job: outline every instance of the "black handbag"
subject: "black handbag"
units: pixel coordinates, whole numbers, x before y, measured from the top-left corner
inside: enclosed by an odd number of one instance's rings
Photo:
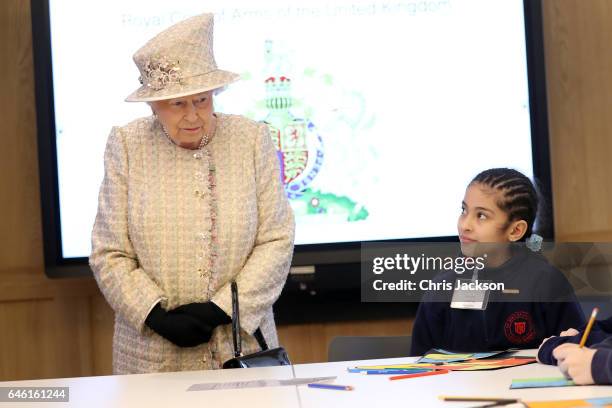
[[[231,283],[232,303],[232,330],[234,350],[235,357],[227,361],[223,365],[223,369],[277,366],[291,365],[287,352],[283,347],[278,347],[270,350],[259,327],[253,334],[262,350],[262,351],[243,356],[241,350],[240,325],[239,312],[238,289],[235,281]]]

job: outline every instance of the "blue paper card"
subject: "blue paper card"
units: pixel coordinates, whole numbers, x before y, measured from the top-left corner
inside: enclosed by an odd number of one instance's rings
[[[569,380],[564,377],[553,377],[549,378],[533,378],[517,379],[513,379],[511,384],[510,389],[537,388],[559,387],[568,386],[573,386],[576,384],[571,380]]]

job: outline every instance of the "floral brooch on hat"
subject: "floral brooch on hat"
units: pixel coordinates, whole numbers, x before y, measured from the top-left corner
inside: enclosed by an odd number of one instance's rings
[[[141,75],[139,78],[140,83],[156,91],[163,89],[169,84],[182,84],[183,78],[178,61],[172,61],[165,57],[158,57],[158,58],[148,60],[143,68],[145,78]]]

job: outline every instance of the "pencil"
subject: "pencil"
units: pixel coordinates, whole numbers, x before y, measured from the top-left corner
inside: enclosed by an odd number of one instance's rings
[[[579,346],[581,348],[583,348],[586,343],[586,341],[594,323],[597,315],[598,313],[598,309],[596,306],[593,310],[590,318],[586,328],[581,339]]]
[[[332,384],[314,383],[309,383],[308,386],[310,388],[318,388],[322,389],[339,390],[350,391],[354,389],[354,387],[353,386],[341,385]]]
[[[445,374],[449,373],[449,370],[441,369],[429,372],[411,374],[407,374],[394,376],[389,377],[390,380],[396,380],[412,378],[418,377],[429,376],[434,375]]]
[[[439,396],[439,400],[440,399],[444,401],[465,402],[484,402],[507,403],[514,403],[519,401],[518,399],[500,398],[478,397],[463,397],[443,396]]]

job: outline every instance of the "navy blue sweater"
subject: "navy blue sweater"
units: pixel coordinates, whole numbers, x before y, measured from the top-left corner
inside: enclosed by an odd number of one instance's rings
[[[450,293],[446,299],[431,293],[425,295],[419,307],[412,335],[411,355],[422,355],[432,348],[471,352],[501,350],[512,348],[538,348],[544,338],[557,334],[570,327],[581,327],[585,322],[584,316],[575,298],[573,290],[561,272],[549,264],[543,257],[528,250],[519,250],[503,265],[497,268],[489,268],[480,272],[478,279],[504,283],[507,289],[519,289],[520,296],[492,292],[490,294],[487,310],[474,310],[454,309],[450,307]],[[453,270],[438,275],[434,280],[439,281],[455,282],[457,276]]]
[[[596,321],[587,339],[586,346],[597,350],[593,358],[591,369],[592,376],[596,384],[612,384],[612,318],[601,321]],[[572,343],[579,344],[585,327],[585,324],[580,328],[580,333],[574,336],[556,336],[551,338],[544,343],[538,352],[538,358],[542,363],[556,365],[557,362],[552,353],[555,348],[560,345],[566,343]]]

